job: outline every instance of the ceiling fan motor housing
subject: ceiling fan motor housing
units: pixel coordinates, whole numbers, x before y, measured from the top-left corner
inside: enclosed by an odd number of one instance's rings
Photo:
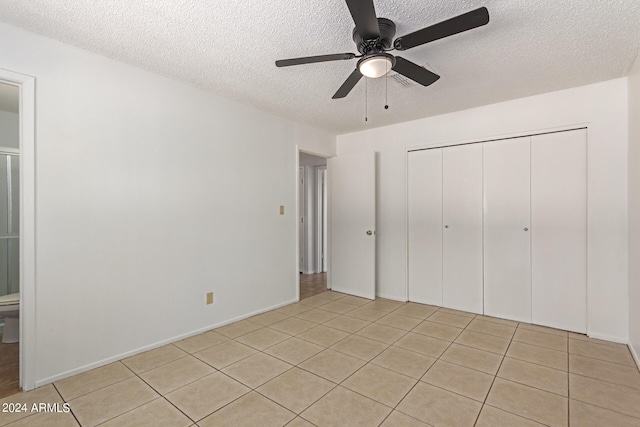
[[[357,46],[358,51],[363,55],[382,52],[391,48],[393,38],[396,32],[396,27],[393,21],[385,18],[377,18],[380,32],[380,37],[375,39],[364,40],[358,32],[356,27],[353,31],[353,39]]]

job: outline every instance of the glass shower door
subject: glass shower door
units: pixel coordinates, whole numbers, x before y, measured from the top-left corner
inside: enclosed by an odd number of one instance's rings
[[[0,296],[13,293],[19,292],[19,157],[17,153],[0,152]]]

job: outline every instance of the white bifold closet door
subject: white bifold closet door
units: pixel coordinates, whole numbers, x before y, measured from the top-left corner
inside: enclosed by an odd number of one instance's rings
[[[531,323],[531,262],[530,219],[530,137],[483,143],[484,225],[484,313],[487,315]]]
[[[532,323],[578,332],[586,333],[587,313],[586,291],[587,209],[587,137],[585,129],[534,136],[531,140],[531,206],[532,272]]]
[[[483,314],[483,278],[482,181],[482,144],[471,144],[444,148],[443,153],[443,264],[443,307]]]
[[[442,213],[442,149],[429,149],[409,153],[408,160],[408,258],[408,297],[410,301],[442,306],[442,236],[443,232]]]

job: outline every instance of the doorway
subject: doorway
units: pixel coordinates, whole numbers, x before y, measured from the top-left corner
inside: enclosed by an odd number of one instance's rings
[[[5,235],[4,243],[13,247],[9,256],[18,259],[17,271],[9,273],[14,287],[15,279],[19,277],[19,305],[18,386],[24,391],[34,389],[36,384],[35,375],[35,243],[35,78],[4,69],[0,69],[0,99],[8,102],[14,106],[9,108],[4,103],[0,110],[12,112],[13,116],[4,114],[9,123],[17,123],[17,127],[6,127],[4,121],[0,127],[6,131],[10,128],[15,147],[7,147],[4,158],[14,183],[11,188],[16,197],[11,200],[16,209],[11,208],[14,216],[11,229]],[[6,146],[4,139],[7,135],[3,133],[0,146]],[[12,381],[15,381],[15,367],[12,374]],[[17,134],[17,143],[14,141]]]
[[[20,268],[19,253],[19,147],[19,87],[0,82],[0,297],[19,293],[19,272]],[[0,316],[0,374],[0,398],[16,393],[20,390],[19,383],[19,342],[6,342],[5,319]]]
[[[298,215],[299,237],[299,294],[302,299],[327,291],[327,262],[328,258],[327,237],[327,217],[328,213],[327,206],[327,180],[326,168],[327,162],[326,158],[303,152],[299,152],[298,173],[298,194],[299,198]]]

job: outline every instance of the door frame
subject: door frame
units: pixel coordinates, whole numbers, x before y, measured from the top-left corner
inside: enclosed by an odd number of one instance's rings
[[[315,259],[316,273],[323,273],[327,264],[327,226],[328,222],[327,195],[327,185],[326,181],[327,171],[327,166],[314,166],[315,176],[316,206],[315,229],[316,243],[315,248],[316,254]]]
[[[296,236],[295,241],[295,272],[296,278],[294,282],[296,287],[295,292],[297,302],[300,300],[300,245],[305,236],[300,236],[300,225],[299,221],[300,215],[300,183],[299,172],[301,167],[300,162],[300,154],[303,153],[327,159],[334,156],[321,153],[315,152],[300,148],[300,145],[295,145],[295,163],[294,161],[296,181],[295,182],[295,236]],[[330,278],[330,264],[327,259],[327,289],[331,289]],[[329,212],[327,215],[327,230],[330,230],[331,224]],[[325,257],[328,257],[330,248],[328,240],[325,252]],[[327,196],[329,196],[329,189],[327,186]]]
[[[19,354],[19,383],[22,390],[27,391],[35,388],[36,344],[36,278],[35,249],[36,245],[35,222],[35,77],[22,74],[0,68],[0,82],[19,87],[19,134],[20,168],[20,241],[19,249],[20,259],[20,331]]]
[[[298,245],[298,259],[299,263],[298,270],[300,274],[304,274],[308,269],[308,261],[306,258],[307,240],[305,231],[307,226],[305,223],[306,199],[307,194],[305,181],[306,167],[298,165],[298,176],[297,183],[298,181],[297,194],[297,214],[296,218],[298,226],[298,232],[299,236]]]

